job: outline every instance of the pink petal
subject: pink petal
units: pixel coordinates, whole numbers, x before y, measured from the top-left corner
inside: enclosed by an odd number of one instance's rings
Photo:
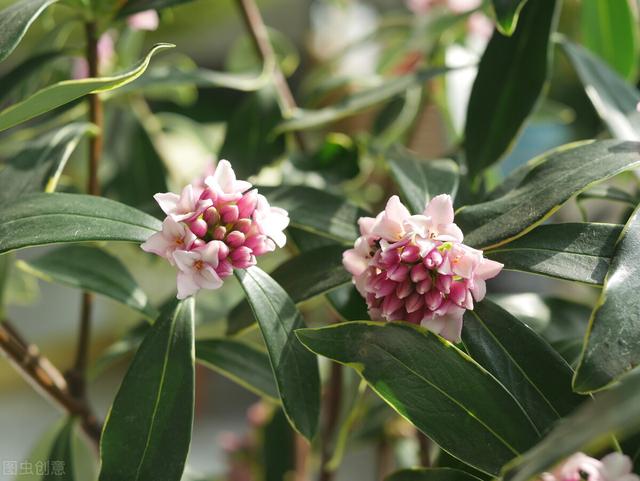
[[[152,253],[162,257],[166,257],[166,253],[169,248],[171,244],[168,240],[164,237],[162,232],[157,232],[147,239],[147,241],[142,244],[141,247],[144,251]]]
[[[197,253],[192,251],[177,250],[172,254],[178,268],[184,272],[188,272],[192,270],[194,264],[200,257]]]
[[[440,225],[452,224],[454,220],[454,213],[452,199],[448,194],[441,194],[431,199],[425,210],[425,214],[431,218],[433,224]]]
[[[474,274],[476,278],[485,280],[493,278],[498,275],[504,266],[503,264],[489,259],[483,259],[481,263],[477,267]]]
[[[136,14],[132,15],[127,18],[127,24],[131,29],[136,30],[140,30],[153,31],[157,29],[159,24],[159,19],[158,15],[156,11],[152,9],[143,11]]]
[[[353,275],[358,276],[360,275],[368,268],[369,260],[361,256],[356,249],[351,249],[343,252],[343,265],[347,271]]]
[[[156,201],[165,214],[169,215],[175,212],[181,197],[174,193],[168,192],[170,193],[158,193],[153,196]]]
[[[196,293],[200,288],[193,278],[191,273],[187,273],[180,270],[177,275],[177,298],[182,300]]]

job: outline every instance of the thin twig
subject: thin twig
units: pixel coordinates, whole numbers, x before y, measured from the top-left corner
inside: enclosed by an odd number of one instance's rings
[[[342,368],[340,364],[332,362],[329,383],[325,394],[324,407],[326,414],[324,427],[322,435],[321,452],[321,463],[319,481],[332,481],[335,475],[335,471],[329,466],[329,462],[332,456],[332,443],[338,422],[342,393]]]
[[[288,118],[294,114],[297,108],[297,105],[291,90],[277,60],[277,57],[269,39],[268,31],[261,14],[254,0],[236,0],[241,11],[243,19],[254,43],[257,52],[265,64],[269,65],[273,65],[273,84],[278,96],[279,102],[283,117]],[[302,151],[306,151],[306,145],[301,133],[297,131],[294,134],[299,147]]]
[[[420,462],[422,467],[431,467],[431,460],[430,456],[431,444],[431,440],[419,430],[416,430],[416,437],[418,442],[419,448],[419,452]]]
[[[83,429],[90,439],[97,445],[99,441],[101,428],[97,420],[86,403],[78,399],[71,394],[67,382],[61,372],[45,357],[41,355],[37,346],[26,342],[9,321],[5,320],[0,325],[0,349],[6,356],[25,380],[55,404],[72,416],[78,416],[81,420]]]

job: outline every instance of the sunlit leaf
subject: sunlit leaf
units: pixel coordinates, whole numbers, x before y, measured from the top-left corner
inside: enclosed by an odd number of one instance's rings
[[[58,0],[19,0],[14,3],[0,12],[0,62],[7,58],[21,41],[25,34],[32,24],[46,8],[55,3]]]
[[[502,34],[510,36],[514,33],[520,12],[527,0],[492,0],[492,3],[496,18],[496,25]]]

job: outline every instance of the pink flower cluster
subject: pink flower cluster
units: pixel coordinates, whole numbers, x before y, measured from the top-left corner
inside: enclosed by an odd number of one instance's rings
[[[224,278],[232,274],[234,268],[245,269],[256,264],[256,257],[284,246],[287,239],[283,231],[289,224],[288,214],[285,210],[270,206],[266,198],[257,192],[248,181],[237,180],[229,161],[221,160],[212,174],[185,187],[180,195],[172,193],[159,193],[153,196],[167,216],[160,232],[154,234],[142,245],[142,249],[165,258],[178,268],[177,280],[178,298],[183,299],[194,294],[200,289],[216,289],[222,286]]]
[[[343,254],[343,265],[353,276],[353,280],[358,290],[366,300],[372,320],[403,321],[419,324],[453,342],[459,342],[465,309],[473,309],[473,302],[482,300],[486,292],[485,280],[495,277],[502,270],[503,264],[483,258],[483,252],[462,244],[463,234],[455,223],[452,201],[449,195],[440,195],[429,201],[422,215],[412,215],[396,196],[390,198],[384,211],[375,218],[365,217],[359,219],[360,235],[353,248]]]
[[[588,456],[583,453],[577,453],[568,458],[557,466],[550,472],[541,474],[540,481],[640,481],[640,477],[632,472],[632,463],[629,457],[617,452],[606,455],[601,461]]]

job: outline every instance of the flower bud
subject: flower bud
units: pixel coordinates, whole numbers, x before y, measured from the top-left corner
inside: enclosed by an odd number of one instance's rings
[[[227,235],[225,241],[227,245],[231,248],[235,248],[239,247],[244,244],[245,240],[245,236],[241,231],[234,230]]]
[[[237,205],[227,204],[220,207],[220,213],[222,222],[226,224],[235,223],[239,218],[239,210]]]
[[[210,207],[205,210],[205,211],[203,215],[204,220],[206,221],[208,225],[213,227],[213,226],[217,225],[220,221],[220,215],[218,211],[215,207]]]
[[[253,189],[246,193],[238,200],[237,205],[239,212],[239,218],[249,218],[253,213],[255,209],[257,204],[258,196],[257,190]]]
[[[243,269],[250,267],[256,263],[255,258],[249,248],[243,246],[234,250],[230,253],[229,258],[234,267],[238,268]]]
[[[420,248],[416,245],[409,245],[404,248],[400,257],[403,262],[413,263],[419,260],[420,256]]]
[[[190,223],[190,229],[197,237],[203,238],[206,234],[208,230],[208,225],[206,221],[202,218],[198,218]]]
[[[440,291],[436,289],[432,289],[432,290],[428,292],[425,296],[425,303],[429,310],[434,311],[438,309],[442,303],[443,299],[442,295]]]
[[[251,219],[247,218],[240,218],[235,224],[234,228],[239,231],[245,234],[248,234],[251,229],[252,223]]]
[[[212,234],[214,239],[217,240],[222,240],[225,238],[227,230],[226,227],[222,226],[217,226],[214,230]]]

